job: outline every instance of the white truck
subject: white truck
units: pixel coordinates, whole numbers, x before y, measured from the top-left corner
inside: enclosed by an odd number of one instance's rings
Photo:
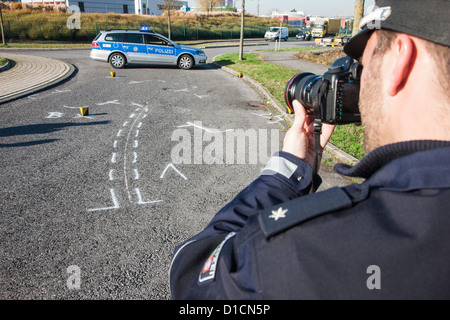
[[[313,38],[323,38],[327,36],[328,35],[334,35],[339,32],[341,21],[340,19],[319,18],[314,21],[314,26],[313,26],[311,34]]]
[[[270,27],[266,32],[264,37],[266,41],[269,40],[278,41],[281,39],[280,38],[286,41],[288,40],[289,35],[289,31],[288,27]]]

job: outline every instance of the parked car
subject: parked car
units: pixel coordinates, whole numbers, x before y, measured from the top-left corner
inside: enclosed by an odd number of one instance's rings
[[[301,32],[296,35],[296,39],[301,40],[309,41],[313,38],[312,37],[310,32],[303,31],[305,32]]]
[[[177,65],[182,69],[191,69],[193,66],[206,63],[207,57],[203,50],[191,47],[179,45],[159,34],[149,30],[149,27],[144,27],[139,30],[111,30],[101,31],[93,41],[90,56],[93,59],[110,63],[113,68],[122,68],[128,64],[154,64]]]
[[[289,36],[289,29],[286,27],[270,27],[266,32],[264,37],[266,41],[269,40],[277,41],[281,39],[287,41]]]

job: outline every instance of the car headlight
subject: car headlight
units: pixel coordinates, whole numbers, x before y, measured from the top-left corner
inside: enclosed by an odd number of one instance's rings
[[[205,53],[201,50],[196,50],[196,52],[194,52],[198,55],[205,55]]]

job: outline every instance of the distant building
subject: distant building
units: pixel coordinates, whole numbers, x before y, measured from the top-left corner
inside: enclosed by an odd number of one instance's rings
[[[303,11],[298,11],[294,9],[288,12],[283,12],[273,11],[271,16],[272,18],[281,22],[286,23],[293,27],[300,28],[304,28],[307,24],[308,18]]]
[[[132,13],[139,14],[162,15],[165,10],[164,7],[165,3],[164,0],[86,0],[80,1],[64,0],[60,1],[56,0],[22,0],[22,3],[27,4],[41,4],[46,5],[65,4],[68,6],[75,5],[79,7],[81,12],[100,13]],[[179,10],[182,6],[188,7],[188,1],[180,1],[174,6],[175,10]]]
[[[234,0],[224,0],[221,6],[226,7],[234,7]]]
[[[27,4],[41,4],[46,5],[65,4],[68,6],[79,6],[80,12],[103,13],[135,13],[135,4],[136,0],[89,0],[77,1],[67,0],[63,1],[45,0],[22,0],[22,3]],[[154,2],[154,0],[150,0],[148,1]]]
[[[139,14],[162,15],[164,13],[165,9],[165,4],[164,0],[134,0],[135,4],[135,14]],[[188,7],[188,1],[175,1],[172,6],[172,10],[181,10],[182,6]]]
[[[184,12],[188,12],[192,9],[188,6],[186,5],[183,5],[180,9],[180,11]]]

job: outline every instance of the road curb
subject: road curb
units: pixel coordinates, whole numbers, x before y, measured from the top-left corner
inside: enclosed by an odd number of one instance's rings
[[[245,75],[242,78],[252,86],[258,90],[269,102],[272,106],[286,122],[290,127],[293,124],[294,116],[286,113],[285,109],[273,96],[265,87],[255,80]],[[328,143],[324,150],[330,157],[337,160],[337,161],[351,165],[354,165],[360,161],[358,159],[348,154],[334,145],[330,143]],[[212,63],[213,64],[220,69],[237,77],[238,76],[238,72],[230,68],[221,65],[215,62],[215,56]]]
[[[41,82],[31,83],[30,82],[30,86],[3,96],[0,100],[0,104],[8,102],[31,95],[59,84],[65,81],[71,77],[76,72],[77,68],[73,65],[64,61],[58,60],[57,61],[65,66],[64,71],[60,73],[57,77],[55,77],[50,80]],[[14,72],[14,66],[7,72]]]
[[[13,65],[14,64],[10,61],[12,60],[6,59],[7,60],[6,64],[0,67],[0,72],[5,71],[12,67]]]

